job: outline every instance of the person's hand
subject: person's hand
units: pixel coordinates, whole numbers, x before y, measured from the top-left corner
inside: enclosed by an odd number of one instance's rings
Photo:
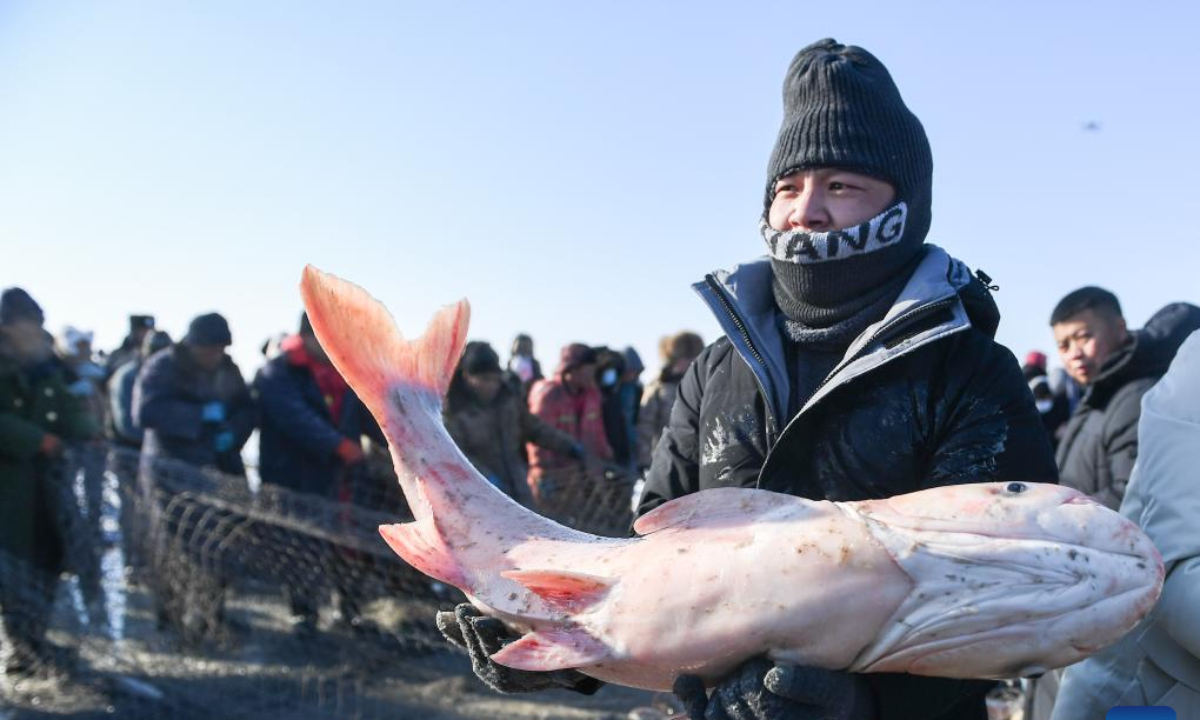
[[[211,401],[202,405],[201,412],[201,416],[202,422],[213,423],[220,423],[224,421],[226,416],[224,404],[219,401]]]
[[[673,690],[682,702],[690,720],[870,720],[875,717],[874,702],[870,687],[862,676],[852,673],[810,667],[787,665],[776,666],[766,658],[756,658],[747,662],[714,689],[710,696],[706,694],[703,681],[696,675],[682,675],[677,678]]]
[[[344,438],[337,447],[335,452],[344,465],[350,465],[356,464],[364,460],[365,456],[360,444],[351,440],[348,438]]]
[[[496,692],[508,694],[561,688],[587,695],[595,693],[604,683],[572,669],[541,672],[519,670],[499,665],[491,660],[490,656],[509,643],[517,639],[499,619],[484,616],[469,603],[461,603],[452,611],[437,612],[436,624],[447,640],[456,646],[465,649],[470,657],[472,668],[477,677]]]
[[[228,431],[224,431],[214,435],[214,448],[216,452],[223,453],[232,449],[234,445],[234,436],[232,432]]]
[[[57,435],[48,432],[43,434],[38,447],[38,453],[48,456],[54,456],[62,452],[63,446],[62,441]]]

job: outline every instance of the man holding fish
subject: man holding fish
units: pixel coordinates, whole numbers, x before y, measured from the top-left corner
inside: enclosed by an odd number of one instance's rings
[[[924,242],[931,218],[932,157],[922,125],[905,105],[886,68],[866,50],[824,39],[800,51],[788,69],[783,88],[784,118],[769,165],[760,230],[769,257],[710,275],[694,286],[727,332],[694,362],[682,383],[667,432],[656,448],[639,516],[673,499],[711,487],[761,488],[817,500],[851,501],[882,498],[948,484],[1005,481],[1057,482],[1052,451],[1015,357],[992,339],[1000,317],[985,282],[940,248]],[[692,718],[984,718],[988,682],[881,673],[859,674],[754,660],[744,665],[707,695],[697,677],[684,675],[675,687]],[[501,667],[487,657],[506,641],[503,625],[462,606],[454,622],[444,613],[439,622],[450,638],[469,647],[478,675],[501,692],[564,686],[594,691],[596,680],[570,670],[533,674]]]

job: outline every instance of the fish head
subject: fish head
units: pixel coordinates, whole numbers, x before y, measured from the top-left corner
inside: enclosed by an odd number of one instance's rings
[[[874,661],[887,661],[886,667],[921,674],[922,666],[944,666],[949,657],[968,665],[978,662],[977,677],[1029,676],[1074,663],[1122,637],[1150,610],[1162,589],[1163,562],[1151,540],[1133,522],[1073,489],[1050,484],[1009,482],[946,486],[856,505],[872,532],[914,581],[914,592],[897,613],[897,624],[877,644]]]

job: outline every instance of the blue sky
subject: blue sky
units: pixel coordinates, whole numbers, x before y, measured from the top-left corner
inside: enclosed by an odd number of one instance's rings
[[[997,279],[1002,314],[999,338],[1016,352],[1052,348],[1045,320],[1058,297],[1083,284],[1102,284],[1119,294],[1134,327],[1169,300],[1199,301],[1193,178],[1200,161],[1197,137],[1200,13],[1188,2],[746,2],[740,3],[554,2],[49,2],[0,0],[0,286],[23,285],[44,305],[51,331],[68,323],[95,330],[101,348],[119,342],[128,312],[151,312],[177,337],[195,314],[218,309],[233,324],[235,357],[249,375],[258,365],[257,346],[271,333],[294,327],[301,306],[296,284],[306,262],[357,281],[388,304],[407,334],[416,334],[436,306],[466,295],[474,305],[473,337],[491,340],[505,357],[513,333],[530,331],[547,366],[567,341],[636,346],[652,369],[658,336],[687,327],[713,340],[717,327],[688,286],[711,270],[763,254],[757,228],[767,158],[780,120],[780,81],[795,50],[824,36],[867,47],[885,62],[930,136],[935,162],[933,227],[928,239]]]

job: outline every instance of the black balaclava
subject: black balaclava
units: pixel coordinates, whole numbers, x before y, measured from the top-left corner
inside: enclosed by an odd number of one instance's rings
[[[932,156],[920,121],[907,109],[887,69],[868,51],[826,39],[802,49],[791,62],[783,85],[784,117],[768,168],[764,215],[760,225],[769,250],[774,273],[773,292],[790,336],[797,341],[847,342],[883,315],[903,287],[920,258],[931,215]],[[776,180],[794,171],[827,167],[842,168],[888,181],[896,190],[896,202],[876,217],[857,226],[820,233],[783,232],[770,228],[767,219]]]

